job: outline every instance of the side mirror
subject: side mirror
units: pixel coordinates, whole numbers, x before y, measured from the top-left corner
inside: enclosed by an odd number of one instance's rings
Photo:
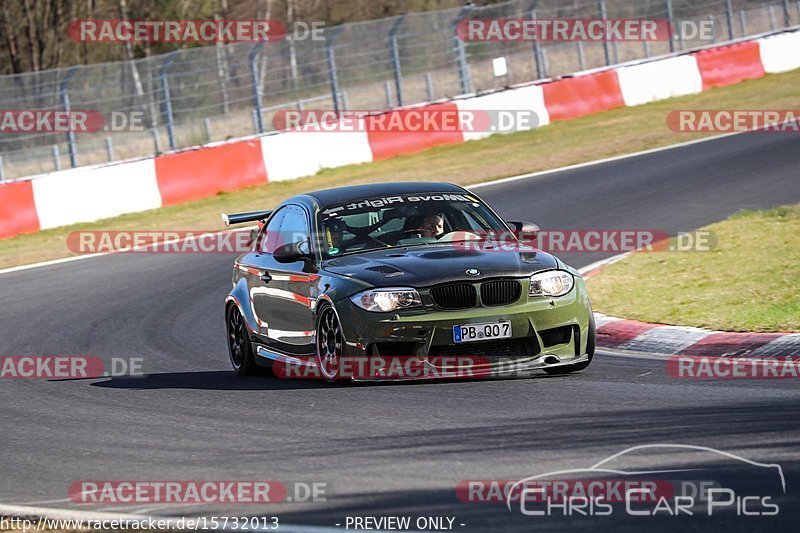
[[[311,258],[307,241],[298,241],[298,242],[285,244],[275,249],[272,255],[275,260],[280,263],[291,263]]]
[[[524,221],[507,221],[507,223],[513,230],[516,234],[519,240],[523,242],[530,240],[531,241],[535,240],[541,228],[535,223]]]

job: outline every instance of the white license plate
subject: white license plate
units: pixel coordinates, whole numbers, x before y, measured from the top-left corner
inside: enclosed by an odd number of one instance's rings
[[[512,337],[512,330],[510,321],[477,324],[470,324],[453,326],[453,339],[455,343],[459,343],[470,342]]]

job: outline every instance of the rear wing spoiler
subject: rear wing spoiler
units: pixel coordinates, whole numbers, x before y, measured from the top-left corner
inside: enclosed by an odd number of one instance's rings
[[[228,226],[250,222],[259,221],[265,221],[271,214],[273,210],[267,210],[263,211],[259,211],[231,214],[221,213],[221,217],[226,226]]]

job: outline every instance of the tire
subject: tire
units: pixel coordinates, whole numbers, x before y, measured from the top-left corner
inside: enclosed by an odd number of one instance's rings
[[[325,305],[319,313],[317,322],[316,337],[316,360],[320,375],[324,380],[330,383],[341,382],[340,367],[344,344],[342,329],[337,314],[331,305]]]
[[[560,375],[567,374],[583,370],[587,368],[591,364],[595,350],[596,344],[596,331],[593,313],[590,319],[587,344],[587,350],[588,360],[584,362],[572,365],[567,365],[548,369],[544,369],[547,374],[552,375]]]
[[[231,364],[235,372],[240,376],[249,376],[258,374],[258,368],[255,362],[252,344],[244,318],[236,305],[230,305],[226,314],[228,348]]]

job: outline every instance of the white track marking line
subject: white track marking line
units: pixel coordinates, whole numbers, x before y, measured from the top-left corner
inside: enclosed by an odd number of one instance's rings
[[[180,239],[173,239],[164,241],[160,241],[141,246],[134,246],[129,249],[113,250],[108,252],[104,252],[82,255],[19,266],[9,268],[0,270],[0,275],[15,272],[44,267],[63,264],[121,253],[138,253],[149,248],[196,240],[206,235],[219,235],[252,230],[257,228],[257,226],[248,226],[216,231],[208,231]],[[152,230],[143,230],[146,231],[154,231]]]
[[[581,276],[585,276],[589,273],[600,268],[616,262],[622,259],[633,252],[623,252],[625,253],[618,254],[611,257],[594,262],[586,266],[579,268],[578,271],[581,275]]]
[[[651,154],[669,150],[676,149],[746,133],[750,133],[757,130],[747,130],[741,131],[726,133],[665,146],[604,158],[587,162],[560,167],[552,169],[523,174],[467,186],[468,189],[473,189],[502,184],[515,181],[545,176],[551,174],[603,164]]]

